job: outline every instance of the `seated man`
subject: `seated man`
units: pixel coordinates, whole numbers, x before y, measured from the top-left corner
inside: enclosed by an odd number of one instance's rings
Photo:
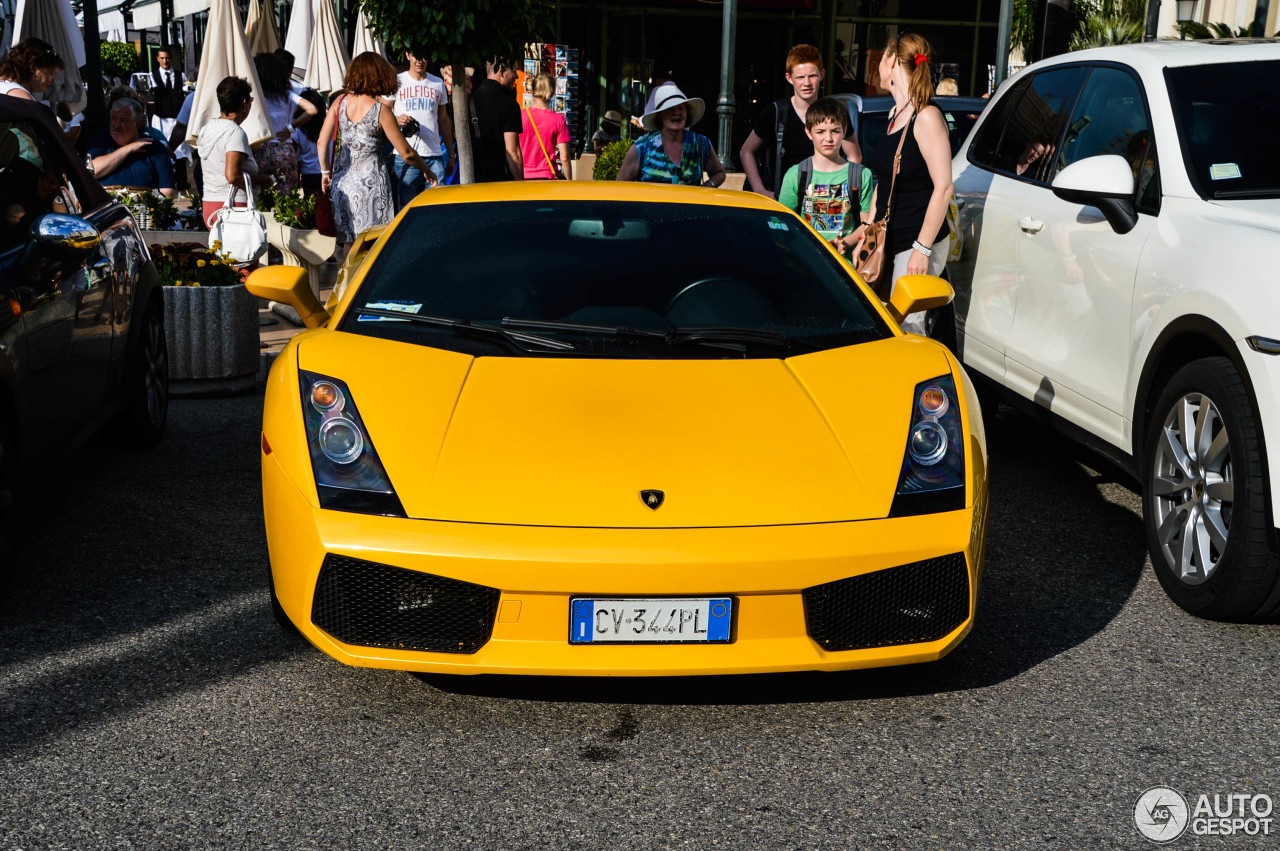
[[[141,104],[130,98],[121,98],[111,104],[109,130],[99,133],[90,144],[88,150],[93,170],[100,183],[105,186],[121,186],[157,189],[165,196],[174,195],[175,179],[173,160],[165,145],[144,133],[145,112]]]

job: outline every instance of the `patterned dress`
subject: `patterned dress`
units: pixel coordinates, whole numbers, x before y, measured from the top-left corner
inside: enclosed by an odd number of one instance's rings
[[[639,161],[639,182],[678,184],[697,186],[702,184],[706,163],[713,149],[708,138],[690,130],[685,130],[681,162],[678,166],[669,159],[664,148],[661,131],[656,131],[640,137],[635,144]]]
[[[379,122],[381,103],[376,102],[359,122],[353,122],[347,117],[345,98],[339,108],[340,146],[334,162],[330,193],[336,229],[340,241],[348,243],[354,241],[355,236],[367,229],[388,224],[394,217],[395,212],[389,181],[381,162],[380,149],[382,138]]]

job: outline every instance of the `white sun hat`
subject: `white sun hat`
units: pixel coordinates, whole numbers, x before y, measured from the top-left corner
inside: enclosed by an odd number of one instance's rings
[[[688,116],[686,128],[696,124],[705,114],[705,102],[699,98],[688,98],[674,82],[665,82],[655,88],[650,97],[646,112],[641,119],[644,128],[651,132],[661,129],[660,114],[667,109],[683,104],[687,105]]]

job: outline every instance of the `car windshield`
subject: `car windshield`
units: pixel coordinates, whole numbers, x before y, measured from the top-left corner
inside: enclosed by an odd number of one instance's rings
[[[1280,139],[1280,105],[1263,93],[1271,91],[1280,75],[1280,60],[1176,67],[1165,70],[1172,106],[1179,125],[1179,137],[1192,182],[1203,198],[1280,198],[1280,161],[1268,140]]]
[[[891,332],[846,269],[796,217],[782,212],[701,204],[618,202],[569,200],[426,205],[408,210],[376,258],[342,323],[341,330],[480,355],[658,358],[780,357],[886,338]]]

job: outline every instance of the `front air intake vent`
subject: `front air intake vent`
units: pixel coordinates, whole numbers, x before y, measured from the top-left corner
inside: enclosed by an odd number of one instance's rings
[[[840,651],[937,641],[963,624],[969,614],[969,578],[963,554],[957,553],[835,581],[805,589],[803,595],[808,634],[825,650]]]
[[[417,651],[475,653],[490,639],[501,592],[496,589],[412,570],[330,554],[325,559],[318,577],[311,622],[341,642],[354,645]]]

